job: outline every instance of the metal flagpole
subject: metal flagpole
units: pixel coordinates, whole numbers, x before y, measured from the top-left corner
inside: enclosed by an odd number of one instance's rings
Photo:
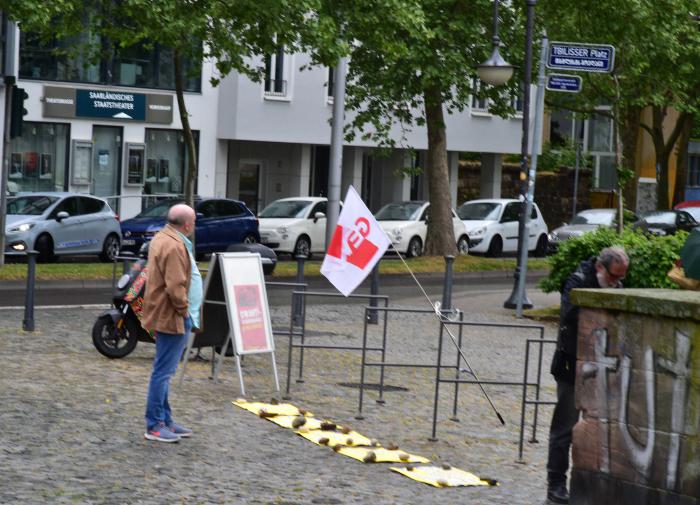
[[[468,372],[473,376],[481,391],[502,425],[506,425],[503,418],[496,408],[483,386],[475,371],[473,369],[457,342],[457,340],[445,323],[439,310],[439,306],[432,302],[424,289],[406,262],[393,243],[391,245],[394,250],[405,266],[422,293],[430,305],[443,328],[450,337],[460,355],[464,361],[468,369]]]
[[[528,186],[526,194],[525,217],[524,215],[525,227],[525,231],[524,235],[520,237],[523,245],[520,251],[520,260],[521,270],[517,288],[516,317],[522,317],[525,294],[525,283],[527,271],[529,232],[528,224],[530,220],[530,214],[532,210],[538,157],[541,143],[544,106],[545,84],[545,71],[546,59],[548,48],[548,39],[545,33],[542,38],[541,45],[540,62],[536,100],[534,128],[534,134],[531,160],[527,182]]]
[[[345,96],[347,57],[340,57],[334,71],[333,108],[331,138],[329,172],[328,201],[326,217],[326,244],[330,244],[338,221],[340,208],[339,204],[340,198],[342,167],[343,133],[344,129]]]

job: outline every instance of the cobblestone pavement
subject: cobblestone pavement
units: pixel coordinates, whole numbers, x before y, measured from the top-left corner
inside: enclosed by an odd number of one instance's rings
[[[219,383],[208,380],[210,362],[190,362],[183,387],[170,393],[176,420],[195,429],[195,437],[176,444],[161,444],[143,439],[143,417],[146,389],[154,348],[142,343],[124,360],[108,360],[95,352],[89,332],[100,309],[37,310],[37,332],[20,332],[21,311],[0,311],[0,503],[157,504],[376,504],[542,504],[545,482],[545,454],[550,408],[541,408],[538,444],[525,444],[526,465],[517,463],[521,389],[490,386],[486,388],[507,423],[502,427],[476,386],[460,386],[458,422],[451,421],[451,385],[443,384],[438,419],[438,442],[430,442],[434,369],[387,368],[386,384],[407,389],[385,393],[386,405],[376,404],[377,391],[367,393],[363,420],[356,420],[358,390],[338,383],[359,383],[359,352],[308,350],[305,356],[305,383],[292,383],[292,402],[385,443],[394,442],[405,450],[501,481],[497,488],[432,488],[389,471],[388,464],[363,464],[312,444],[286,430],[233,406],[230,402],[241,395],[232,359],[225,361]],[[524,340],[537,334],[493,328],[472,328],[465,332],[465,352],[482,379],[522,380]],[[434,364],[437,347],[437,323],[430,316],[390,315],[387,361]],[[361,309],[358,305],[317,305],[307,308],[309,343],[361,345]],[[246,356],[243,367],[248,397],[268,401],[274,394],[269,356]],[[495,309],[473,313],[477,298],[486,306],[500,307],[502,295],[465,293],[456,304],[470,309],[467,320],[518,322],[509,311]],[[285,386],[287,338],[276,338],[281,387]],[[289,312],[273,307],[273,326],[286,326]],[[545,371],[543,396],[551,400],[555,386]],[[456,361],[454,346],[448,345],[445,355],[450,364]],[[378,369],[373,367],[366,382],[378,382]],[[380,330],[372,326],[371,341],[379,344]],[[554,326],[546,327],[546,338],[554,338]],[[549,349],[545,354],[544,371],[548,370]]]

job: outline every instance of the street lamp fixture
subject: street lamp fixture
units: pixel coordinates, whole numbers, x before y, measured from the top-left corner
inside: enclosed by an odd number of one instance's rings
[[[493,34],[493,51],[489,59],[484,62],[477,67],[477,74],[480,80],[488,85],[498,86],[502,85],[509,81],[513,74],[514,67],[504,60],[499,51],[500,45],[500,39],[498,35],[498,26],[499,22],[498,15],[498,0],[494,0],[494,8],[493,21],[494,25]]]

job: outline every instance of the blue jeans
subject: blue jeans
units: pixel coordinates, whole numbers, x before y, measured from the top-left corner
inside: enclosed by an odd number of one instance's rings
[[[156,351],[148,391],[145,416],[147,429],[151,429],[163,422],[167,425],[172,424],[171,410],[168,401],[169,383],[170,379],[175,373],[182,354],[186,346],[191,327],[191,319],[187,316],[184,320],[185,328],[184,334],[171,334],[156,332]]]

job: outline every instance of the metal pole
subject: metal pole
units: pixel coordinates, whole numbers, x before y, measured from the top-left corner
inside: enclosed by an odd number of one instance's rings
[[[577,209],[577,201],[578,189],[579,175],[580,163],[581,145],[579,139],[575,139],[576,147],[575,170],[573,200],[572,218],[576,215]]]
[[[528,158],[529,140],[530,92],[532,61],[532,53],[534,25],[534,10],[537,0],[525,0],[527,14],[523,87],[523,97],[522,140],[521,147],[521,168],[520,177],[522,182],[520,198],[522,205],[518,229],[518,241],[517,254],[518,262],[514,274],[514,285],[510,296],[504,303],[504,308],[513,309],[517,307],[518,287],[522,267],[521,258],[521,253],[523,246],[523,239],[526,234],[525,224],[526,213],[525,215],[526,198],[529,182]],[[531,308],[532,304],[523,290],[523,298],[522,303],[524,307]],[[537,143],[540,139],[535,139]]]
[[[338,221],[339,211],[341,177],[342,171],[342,158],[345,102],[345,90],[347,58],[343,57],[338,60],[334,73],[333,108],[333,114],[331,136],[329,178],[326,229],[326,245],[330,243]]]
[[[442,312],[446,314],[452,310],[451,302],[453,282],[453,265],[455,257],[451,255],[447,255],[444,257],[445,263],[445,275],[444,279],[442,300],[441,307]]]
[[[36,259],[38,255],[38,251],[30,250],[27,253],[28,268],[27,273],[27,284],[25,296],[25,310],[23,324],[23,331],[35,331],[34,316],[34,297],[35,275]]]
[[[10,126],[12,95],[15,82],[15,54],[16,26],[3,12],[2,19],[2,31],[3,39],[2,72],[4,76],[4,82],[5,102],[3,128],[2,162],[0,164],[0,268],[5,264],[5,231],[7,199],[7,179],[9,171],[10,133]]]
[[[381,263],[381,259],[374,267],[372,271],[371,278],[371,286],[370,295],[379,295],[379,264]],[[378,324],[378,311],[370,310],[367,315],[368,319],[368,323],[374,325]],[[377,303],[378,303],[376,298],[372,298],[369,302],[369,307],[377,307]]]
[[[519,277],[516,313],[516,317],[522,317],[523,308],[525,296],[525,283],[527,268],[529,234],[528,223],[532,209],[534,194],[539,147],[540,143],[536,140],[541,138],[544,109],[545,81],[545,68],[546,56],[548,49],[548,40],[545,34],[541,42],[540,65],[539,69],[534,130],[534,144],[530,170],[528,177],[528,190],[525,203],[525,233],[519,237],[519,241],[522,245],[520,252],[521,273]]]
[[[302,295],[293,295],[292,306],[292,319],[295,326],[301,325],[302,313]],[[304,255],[297,255],[297,267],[296,284],[304,284],[305,280],[304,270],[305,260],[308,258]]]

